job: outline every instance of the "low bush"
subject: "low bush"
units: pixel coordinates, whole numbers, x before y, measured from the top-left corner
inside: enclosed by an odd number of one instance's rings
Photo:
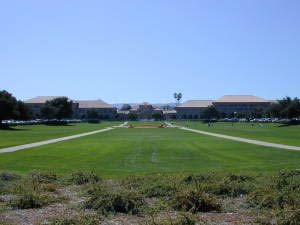
[[[78,185],[82,185],[88,183],[92,183],[99,182],[101,180],[97,175],[92,172],[88,173],[89,172],[84,172],[76,171],[78,172],[73,172],[71,175],[71,179],[74,184]]]
[[[87,122],[90,123],[100,123],[100,119],[88,119]]]
[[[276,176],[272,177],[268,180],[257,187],[253,192],[248,195],[248,201],[254,205],[263,208],[271,208],[280,210],[285,209],[300,209],[300,173],[299,169],[294,171],[285,171],[281,172]]]
[[[219,200],[211,195],[206,193],[199,190],[183,190],[176,193],[173,199],[173,203],[172,205],[175,210],[181,210],[193,212],[193,213],[200,212],[220,211],[221,210],[221,206]]]
[[[278,222],[277,220],[278,225],[299,225],[300,223],[300,209],[296,209],[298,210],[285,210],[280,212],[278,216]]]
[[[55,173],[49,172],[34,171],[29,174],[28,178],[35,182],[40,183],[53,183],[57,181],[58,179],[57,175]]]
[[[239,175],[230,174],[221,179],[220,180],[220,181],[215,183],[213,190],[214,194],[227,196],[234,197],[247,194],[251,192],[254,188],[253,181],[253,179],[247,176],[243,176]]]
[[[177,187],[174,183],[163,181],[159,182],[154,182],[148,185],[145,185],[141,192],[147,197],[151,198],[152,197],[170,197],[177,191]]]
[[[0,180],[3,181],[12,181],[17,180],[21,178],[19,175],[8,172],[1,172],[0,175]]]
[[[13,208],[22,209],[39,208],[49,203],[49,199],[45,196],[44,196],[37,192],[26,192],[19,196],[15,199],[10,202],[10,204]]]
[[[135,191],[121,190],[110,190],[100,187],[98,189],[96,188],[92,191],[91,189],[89,192],[89,200],[84,204],[85,208],[89,209],[93,209],[99,211],[104,214],[113,213],[121,213],[138,214],[141,210],[145,203],[144,198]]]

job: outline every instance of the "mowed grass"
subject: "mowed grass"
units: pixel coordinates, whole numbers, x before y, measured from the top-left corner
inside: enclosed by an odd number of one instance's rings
[[[207,124],[200,121],[178,121],[173,123],[174,124],[205,131],[223,134],[252,139],[270,142],[289,145],[300,146],[300,125],[286,126],[281,124],[273,123],[253,123],[253,125],[250,123],[242,123],[218,122],[213,124],[210,128]]]
[[[4,148],[6,147],[35,142],[45,140],[62,137],[91,131],[101,129],[110,126],[114,125],[121,124],[121,122],[102,122],[98,124],[81,123],[71,124],[63,126],[36,125],[18,126],[13,127],[9,130],[0,130],[0,148]]]
[[[118,128],[113,130],[106,132],[71,140],[11,153],[0,154],[0,171],[10,171],[20,173],[26,173],[33,170],[53,171],[61,174],[65,174],[74,171],[93,171],[102,176],[106,177],[132,175],[139,175],[159,173],[184,173],[214,171],[267,172],[271,173],[283,169],[300,169],[300,152],[264,147],[207,136],[172,128],[158,129],[136,129]]]

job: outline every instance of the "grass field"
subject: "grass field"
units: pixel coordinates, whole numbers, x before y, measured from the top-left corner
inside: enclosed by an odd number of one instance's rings
[[[6,147],[35,142],[45,140],[76,134],[96,130],[109,126],[118,124],[122,124],[119,122],[102,122],[98,124],[79,123],[77,124],[71,124],[64,126],[55,126],[39,125],[21,126],[17,126],[10,130],[0,130],[0,148],[4,148]]]
[[[265,141],[282,144],[294,145],[295,146],[300,146],[300,125],[290,126],[285,126],[281,124],[271,123],[263,123],[265,124],[254,123],[253,125],[249,123],[234,123],[234,124],[227,122],[222,122],[214,123],[214,127],[208,127],[208,125],[204,123],[200,122],[183,121],[179,121],[174,124],[184,126],[195,129],[234,136]]]
[[[33,170],[38,170],[53,171],[62,174],[78,170],[89,171],[93,170],[99,175],[108,177],[113,176],[122,176],[132,174],[173,173],[188,173],[192,172],[219,171],[266,172],[273,172],[283,169],[300,169],[300,152],[276,149],[264,147],[243,143],[197,134],[172,128],[158,129],[136,129],[118,128],[111,131],[62,142],[11,153],[0,154],[0,171],[8,170],[19,173],[26,173]]]

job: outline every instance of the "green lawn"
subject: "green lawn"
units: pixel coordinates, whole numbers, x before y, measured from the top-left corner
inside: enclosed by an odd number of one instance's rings
[[[95,130],[110,126],[112,125],[121,124],[120,122],[102,122],[98,124],[79,123],[77,124],[71,124],[64,126],[57,126],[37,125],[17,126],[10,130],[0,130],[0,148],[35,142],[55,138],[81,133]]]
[[[249,123],[234,123],[233,125],[229,122],[222,122],[214,123],[214,127],[208,127],[208,125],[204,123],[200,122],[183,121],[179,121],[174,123],[177,125],[185,126],[187,127],[205,131],[229,135],[246,138],[259,140],[288,145],[300,146],[300,125],[290,126],[283,126],[282,124],[270,123],[262,123],[264,124],[254,123],[253,125]]]
[[[136,129],[118,128],[111,131],[106,132],[71,140],[11,153],[0,154],[0,171],[8,170],[19,173],[26,173],[35,169],[42,170],[51,170],[58,173],[64,174],[76,170],[93,170],[99,175],[108,177],[115,176],[122,176],[132,174],[171,173],[186,173],[212,170],[216,171],[273,172],[282,169],[300,169],[300,152],[276,149],[264,147],[243,143],[197,134],[182,130],[169,128],[161,129]]]

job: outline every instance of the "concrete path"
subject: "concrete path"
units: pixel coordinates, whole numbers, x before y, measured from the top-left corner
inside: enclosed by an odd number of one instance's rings
[[[268,142],[255,140],[243,138],[233,136],[225,135],[214,133],[198,130],[188,128],[179,126],[176,126],[169,123],[167,123],[167,125],[174,128],[178,128],[182,130],[186,130],[192,132],[202,134],[216,137],[221,138],[237,141],[246,143],[258,145],[268,147],[284,149],[289,150],[293,150],[300,151],[300,147],[296,146],[294,146],[279,144]]]
[[[21,145],[4,148],[0,149],[0,154],[3,153],[13,152],[26,149],[29,148],[40,146],[44,145],[58,142],[62,141],[69,140],[73,139],[90,135],[105,132],[111,130],[118,127],[121,127],[123,124],[122,125],[110,127],[99,130],[84,133],[68,136],[59,138],[48,140],[32,143]]]
[[[292,146],[288,145],[279,144],[268,142],[255,140],[243,138],[233,136],[225,135],[214,133],[197,130],[192,129],[183,127],[179,127],[179,129],[185,130],[193,132],[216,137],[223,138],[236,141],[263,146],[277,148],[291,150],[295,150],[300,151],[300,147],[296,146]]]

